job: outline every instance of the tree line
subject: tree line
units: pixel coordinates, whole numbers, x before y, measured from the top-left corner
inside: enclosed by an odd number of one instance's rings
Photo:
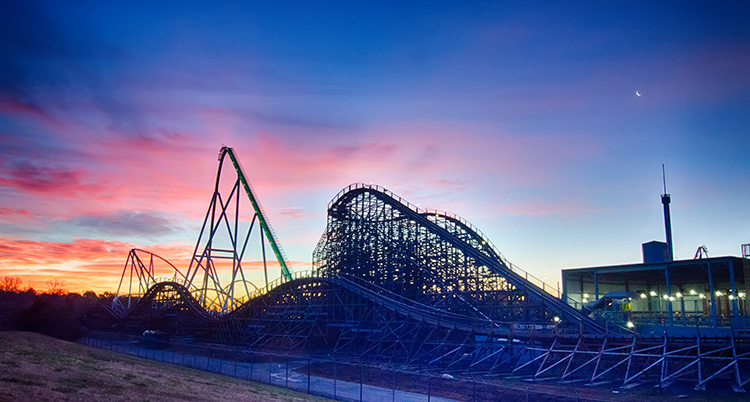
[[[14,276],[5,276],[0,282],[0,330],[16,330],[37,332],[67,340],[75,340],[82,336],[86,330],[82,324],[82,320],[86,314],[99,304],[111,303],[114,294],[110,292],[105,292],[100,295],[91,290],[86,291],[81,294],[67,291],[63,280],[53,279],[46,282],[46,291],[40,293],[30,284],[24,288],[20,277]]]

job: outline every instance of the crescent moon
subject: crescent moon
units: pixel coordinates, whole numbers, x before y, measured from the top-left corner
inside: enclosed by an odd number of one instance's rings
[[[640,98],[641,95],[637,89],[636,92],[635,92],[637,96],[639,96]]]

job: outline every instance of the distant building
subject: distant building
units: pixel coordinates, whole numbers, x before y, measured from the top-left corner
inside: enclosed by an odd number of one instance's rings
[[[725,332],[730,329],[750,335],[750,326],[748,298],[750,294],[750,259],[730,256],[685,260],[669,261],[669,251],[666,243],[655,241],[643,244],[643,263],[622,265],[569,269],[562,270],[563,293],[567,302],[577,308],[590,311],[594,316],[616,325],[625,325],[629,322],[638,331],[652,332],[662,329],[675,333],[701,331]]]

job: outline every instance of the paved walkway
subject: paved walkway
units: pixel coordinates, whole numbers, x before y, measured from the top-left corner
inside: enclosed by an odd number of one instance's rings
[[[340,400],[348,400],[372,402],[390,401],[411,402],[456,402],[451,399],[392,389],[311,375],[302,374],[296,370],[304,372],[308,362],[303,360],[283,362],[255,363],[231,361],[165,350],[148,349],[126,341],[106,341],[93,338],[83,338],[80,343],[92,346],[140,357],[194,368],[211,372],[273,385]]]

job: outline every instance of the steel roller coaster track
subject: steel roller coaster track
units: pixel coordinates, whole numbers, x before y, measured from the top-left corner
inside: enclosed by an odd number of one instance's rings
[[[291,273],[268,221],[231,147],[220,151],[216,188],[192,260],[185,275],[162,258],[138,249],[131,252],[124,268],[119,293],[112,311],[118,316],[118,329],[135,334],[150,329],[257,349],[330,356],[345,360],[453,373],[501,375],[593,383],[609,381],[625,386],[648,382],[666,386],[678,380],[689,381],[699,390],[711,382],[727,383],[739,391],[750,381],[750,346],[733,338],[640,336],[620,327],[606,327],[562,300],[556,290],[509,263],[483,233],[462,218],[444,212],[418,208],[379,186],[356,184],[343,189],[328,205],[327,227],[313,253],[313,271]],[[279,278],[260,287],[248,286],[241,265],[253,229],[272,249],[281,269]],[[220,191],[221,165],[228,154],[237,174],[228,196]],[[253,208],[247,235],[241,236],[241,188]],[[213,258],[231,259],[231,278],[222,282]],[[219,247],[217,232],[226,231],[229,247]],[[173,275],[158,279],[157,262]],[[265,250],[261,244],[263,264],[266,268]]]

